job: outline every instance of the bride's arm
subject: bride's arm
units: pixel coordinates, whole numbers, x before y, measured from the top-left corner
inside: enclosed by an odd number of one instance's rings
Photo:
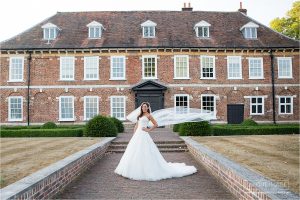
[[[158,128],[158,125],[156,121],[152,116],[153,115],[149,115],[149,118],[153,124],[153,125],[150,129],[149,128],[147,132],[149,132],[156,128],[157,126]]]
[[[134,129],[134,133],[135,133],[138,125],[138,121],[135,125]]]

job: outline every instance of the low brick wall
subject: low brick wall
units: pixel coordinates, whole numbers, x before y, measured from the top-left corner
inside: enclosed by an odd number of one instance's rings
[[[271,180],[245,168],[240,165],[209,149],[188,137],[181,137],[187,145],[190,152],[195,158],[196,160],[200,162],[221,182],[237,197],[240,199],[293,199],[300,199],[300,196],[282,187],[278,184]]]
[[[7,199],[49,199],[55,195],[64,188],[77,177],[88,168],[92,165],[103,156],[114,137],[109,138],[105,138],[100,142],[89,147],[53,164],[30,175],[0,190],[2,200]]]

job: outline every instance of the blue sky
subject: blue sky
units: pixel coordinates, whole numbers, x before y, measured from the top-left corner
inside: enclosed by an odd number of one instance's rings
[[[10,0],[0,2],[0,23],[1,27],[0,36],[0,41],[3,41],[12,37],[32,27],[47,18],[54,15],[57,12],[80,11],[112,11],[147,10],[180,10],[183,6],[184,2],[189,3],[190,1],[192,9],[197,11],[201,10],[206,11],[234,11],[238,10],[241,1],[242,1],[243,5],[248,11],[248,16],[268,26],[271,20],[277,17],[283,17],[289,9],[291,9],[293,4],[296,0]]]

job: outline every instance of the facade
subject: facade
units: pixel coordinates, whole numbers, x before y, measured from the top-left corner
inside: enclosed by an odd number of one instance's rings
[[[190,7],[177,11],[140,11],[118,12],[80,12],[58,13],[30,29],[8,40],[1,43],[1,78],[0,82],[1,100],[1,124],[38,124],[50,121],[57,123],[83,123],[96,114],[111,115],[122,120],[143,101],[151,102],[152,111],[163,108],[179,106],[208,109],[214,111],[217,123],[239,123],[246,118],[251,118],[259,122],[272,123],[299,122],[299,42],[278,33],[247,16],[246,10],[241,8],[236,12],[216,12],[194,11]]]

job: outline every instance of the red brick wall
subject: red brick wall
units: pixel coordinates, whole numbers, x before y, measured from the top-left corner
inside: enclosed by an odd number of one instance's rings
[[[126,114],[132,111],[135,105],[134,96],[134,92],[129,90],[129,87],[142,81],[142,55],[148,55],[153,54],[158,56],[157,64],[158,74],[157,76],[159,81],[167,85],[168,89],[165,93],[165,107],[169,107],[174,106],[174,94],[190,94],[190,107],[195,107],[200,108],[201,103],[200,94],[215,94],[217,97],[217,120],[227,122],[227,104],[232,103],[242,103],[245,105],[244,114],[244,118],[249,118],[250,110],[249,98],[243,98],[246,96],[265,95],[265,115],[259,116],[252,116],[253,119],[259,121],[272,121],[272,99],[271,76],[271,62],[269,54],[265,52],[246,52],[233,54],[232,52],[197,53],[193,52],[177,53],[168,52],[142,53],[134,52],[132,53],[111,53],[96,54],[100,57],[99,66],[99,76],[100,80],[92,81],[88,81],[84,80],[83,54],[79,53],[75,54],[69,54],[69,56],[75,55],[75,81],[63,81],[59,80],[60,68],[59,54],[33,54],[31,65],[31,86],[38,87],[30,90],[30,110],[31,122],[36,123],[42,123],[48,121],[53,121],[58,122],[58,97],[61,95],[72,95],[75,97],[75,114],[76,118],[75,122],[82,122],[83,118],[83,97],[87,95],[95,95],[99,96],[99,114],[110,115],[110,101],[109,97],[113,95],[119,95],[126,96]],[[276,95],[295,95],[293,115],[276,115],[276,119],[280,121],[299,121],[299,52],[279,52],[275,54],[274,64],[275,74],[275,84],[282,84],[276,87]],[[1,59],[1,78],[0,82],[1,86],[1,123],[8,123],[8,96],[19,95],[24,97],[23,106],[23,123],[26,123],[27,109],[26,96],[27,74],[27,57],[25,57],[24,68],[24,76],[25,82],[7,82],[8,78],[9,64],[9,55],[2,54]],[[110,80],[110,55],[126,55],[126,80],[118,81],[114,80]],[[216,79],[212,80],[206,80],[200,79],[200,55],[214,55],[216,59],[215,67],[216,71]],[[174,80],[174,55],[181,55],[189,55],[189,71],[190,79],[184,80]],[[242,55],[242,80],[227,80],[227,55]],[[264,79],[258,80],[253,80],[249,79],[249,70],[247,57],[263,57]],[[293,79],[278,79],[278,70],[276,57],[285,57],[292,57],[293,65]],[[91,86],[102,85],[112,85],[116,86],[123,85],[129,86],[118,91],[116,87],[102,88],[94,88],[91,92],[89,87],[78,89],[68,88],[67,94],[64,88],[54,88],[57,86],[65,86],[87,85]],[[180,90],[181,84],[200,84],[200,86],[185,86]],[[168,84],[179,84],[178,87],[169,87]],[[278,98],[276,98],[276,112],[278,112]],[[44,88],[42,86],[50,86],[55,87],[50,89]],[[7,88],[9,86],[15,86],[17,89],[16,93],[13,87]],[[268,84],[268,86],[260,86],[263,84]],[[17,88],[22,85],[25,88]]]

